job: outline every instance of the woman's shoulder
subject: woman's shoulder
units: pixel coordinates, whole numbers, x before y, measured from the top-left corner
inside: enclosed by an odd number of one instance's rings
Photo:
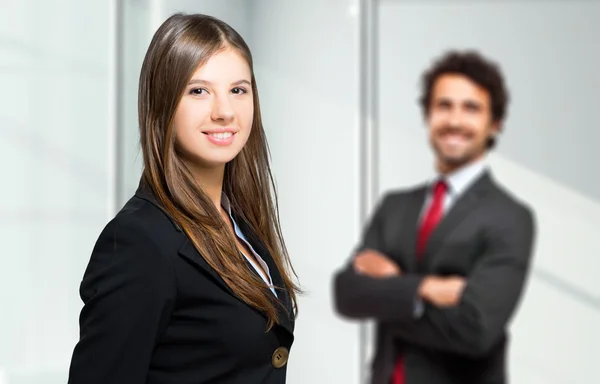
[[[94,297],[103,299],[111,305],[117,305],[116,301],[126,297],[129,302],[151,302],[172,299],[176,293],[174,270],[171,254],[174,250],[173,240],[169,240],[168,227],[172,225],[168,219],[161,219],[159,211],[133,197],[103,228],[93,248],[80,288],[80,294],[85,304]],[[145,292],[150,292],[154,298],[149,298]],[[119,291],[119,295],[110,295],[110,293]]]
[[[158,251],[180,246],[182,242],[182,232],[176,224],[168,215],[164,210],[155,203],[138,196],[134,195],[112,219],[106,224],[99,237],[96,246],[106,245],[122,243],[132,247],[146,248],[149,246],[155,247]]]

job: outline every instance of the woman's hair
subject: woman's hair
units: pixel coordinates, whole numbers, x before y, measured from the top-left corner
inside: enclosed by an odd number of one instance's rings
[[[301,291],[291,278],[295,274],[288,255],[279,224],[277,196],[269,162],[270,153],[262,123],[257,89],[250,50],[240,35],[226,23],[211,16],[175,14],[166,20],[155,33],[145,57],[141,71],[138,96],[141,145],[144,161],[143,179],[149,185],[160,203],[189,237],[196,249],[238,297],[267,316],[269,329],[276,323],[279,303],[264,282],[251,271],[237,247],[234,237],[212,201],[202,189],[178,153],[175,142],[174,115],[188,82],[198,67],[202,65],[214,54],[228,48],[235,50],[245,58],[251,70],[254,114],[251,131],[247,143],[238,155],[225,166],[223,191],[230,201],[233,215],[251,228],[253,238],[258,238],[271,255],[282,277],[284,287],[276,287],[286,290],[290,296],[294,318],[297,313],[296,293]]]

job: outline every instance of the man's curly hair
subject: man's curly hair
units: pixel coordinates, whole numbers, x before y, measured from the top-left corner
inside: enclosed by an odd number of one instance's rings
[[[509,99],[509,94],[499,67],[497,64],[485,58],[479,53],[473,50],[463,51],[459,51],[453,50],[448,52],[436,60],[430,68],[423,73],[422,78],[422,94],[419,100],[425,119],[429,114],[432,94],[435,83],[438,78],[444,75],[451,74],[459,74],[464,76],[488,91],[491,101],[491,113],[493,122],[501,123],[506,118]],[[489,139],[487,146],[489,150],[495,146],[495,137]]]

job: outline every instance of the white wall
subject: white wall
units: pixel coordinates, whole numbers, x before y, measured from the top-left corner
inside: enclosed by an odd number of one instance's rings
[[[80,279],[94,242],[106,219],[108,189],[107,144],[108,104],[109,8],[105,1],[52,0],[48,1],[1,1],[0,22],[0,153],[3,182],[0,197],[0,241],[3,247],[0,259],[0,384],[64,383],[72,349],[78,337],[77,324],[80,305],[78,290]]]
[[[497,178],[515,193],[527,201],[536,211],[539,231],[533,273],[525,299],[512,328],[513,337],[510,363],[512,382],[538,384],[600,382],[600,374],[592,357],[600,340],[600,304],[599,265],[595,260],[600,250],[596,239],[600,224],[600,183],[595,175],[598,132],[594,127],[596,122],[595,105],[600,87],[597,74],[600,56],[592,47],[596,47],[599,31],[594,18],[600,11],[600,3],[583,1],[476,2],[410,2],[389,0],[382,2],[380,12],[380,104],[381,126],[380,176],[382,190],[414,184],[432,174],[432,160],[417,102],[420,76],[433,58],[450,48],[474,48],[500,62],[507,78],[512,97],[505,133],[500,137],[499,146],[490,159]]]
[[[283,230],[294,264],[302,285],[307,292],[300,300],[300,313],[297,324],[296,339],[290,357],[288,384],[321,383],[358,383],[358,326],[341,321],[333,312],[330,284],[333,272],[347,260],[361,228],[358,219],[358,69],[357,20],[352,11],[353,2],[346,0],[274,1],[254,1],[252,24],[252,44],[263,115],[273,157],[273,166],[280,196],[280,207]]]

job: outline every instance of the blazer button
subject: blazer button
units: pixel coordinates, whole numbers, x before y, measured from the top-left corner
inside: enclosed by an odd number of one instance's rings
[[[272,363],[273,367],[277,368],[281,368],[282,367],[287,363],[289,354],[289,350],[287,348],[283,347],[278,347],[274,352],[272,356]]]

